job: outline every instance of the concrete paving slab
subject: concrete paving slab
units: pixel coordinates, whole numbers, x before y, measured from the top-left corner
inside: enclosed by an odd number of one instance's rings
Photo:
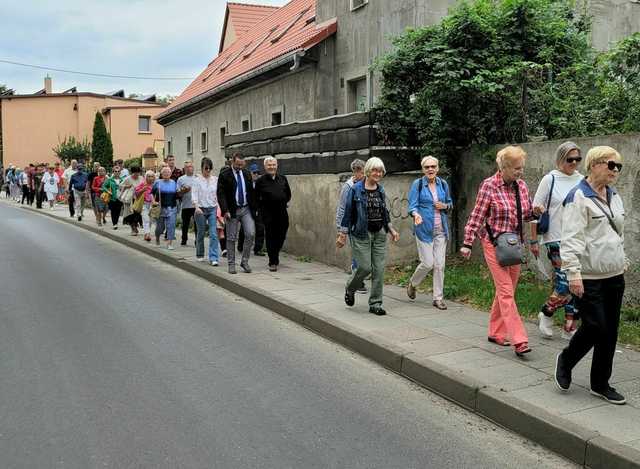
[[[459,325],[468,324],[463,320],[445,313],[438,313],[420,317],[414,317],[406,318],[407,322],[411,323],[417,326],[433,329],[440,327],[454,326]]]
[[[425,311],[423,307],[408,305],[403,305],[398,308],[389,309],[388,314],[394,317],[402,318],[421,317],[425,316]]]
[[[393,343],[397,343],[403,346],[405,342],[415,341],[436,335],[433,331],[415,326],[410,324],[404,324],[400,326],[389,328],[380,328],[372,329],[371,333],[378,335]]]
[[[433,330],[439,334],[456,339],[461,339],[475,337],[486,337],[486,328],[470,323],[465,323],[448,326],[433,328]]]
[[[573,386],[569,393],[563,393],[558,390],[550,375],[547,382],[537,385],[514,391],[513,396],[540,407],[555,414],[562,415],[603,406],[609,406],[611,405],[595,398],[585,388]]]
[[[624,395],[627,401],[627,405],[635,407],[640,409],[640,379],[636,379],[632,381],[627,381],[622,383],[616,384],[615,387],[622,395]]]
[[[609,405],[596,407],[572,413],[566,414],[565,417],[574,423],[582,425],[588,428],[592,428],[599,432],[603,435],[621,442],[628,442],[640,439],[640,409],[630,406],[618,406],[611,404],[607,404]],[[594,395],[594,399],[598,399]]]
[[[403,344],[403,347],[409,352],[418,357],[429,357],[461,350],[470,349],[471,346],[460,341],[453,340],[437,334],[420,340],[409,341]]]
[[[455,370],[466,370],[474,368],[484,368],[509,363],[509,361],[483,350],[475,348],[470,348],[461,350],[430,357],[431,361],[450,367]]]
[[[503,363],[493,366],[485,367],[469,366],[464,369],[465,374],[475,379],[480,383],[490,385],[502,391],[512,391],[533,386],[537,386],[545,382],[549,382],[551,378],[546,374],[523,365],[519,365],[515,363]],[[505,380],[505,376],[509,376],[509,379]]]

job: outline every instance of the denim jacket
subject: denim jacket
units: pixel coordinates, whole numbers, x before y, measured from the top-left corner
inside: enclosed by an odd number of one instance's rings
[[[368,236],[367,198],[367,192],[364,186],[364,180],[357,182],[350,190],[346,202],[340,230],[341,232],[348,233],[352,236],[362,239]],[[388,209],[386,206],[386,198],[383,186],[379,183],[377,190],[381,193],[383,204],[383,228],[387,233],[389,230],[390,217]]]
[[[416,235],[420,241],[430,243],[433,241],[434,216],[434,201],[426,178],[422,177],[413,182],[410,189],[408,199],[408,213],[411,217],[413,212],[417,212],[424,219],[422,224],[414,227]],[[447,205],[447,211],[452,209],[453,205],[448,186],[445,180],[436,176],[436,190],[439,201]],[[441,221],[443,230],[447,239],[449,238],[449,234],[447,214],[445,210],[440,210]],[[422,190],[418,193],[421,179],[422,181]]]

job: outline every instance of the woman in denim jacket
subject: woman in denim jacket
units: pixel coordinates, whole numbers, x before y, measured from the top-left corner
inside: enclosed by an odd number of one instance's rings
[[[336,243],[338,248],[342,248],[346,242],[347,232],[351,238],[352,253],[358,267],[351,275],[346,285],[345,302],[348,306],[353,306],[355,302],[355,291],[362,285],[365,278],[371,273],[371,288],[369,300],[369,312],[378,315],[385,315],[386,311],[382,308],[384,272],[386,248],[386,233],[390,234],[395,243],[399,240],[399,234],[391,225],[383,187],[380,183],[385,174],[385,169],[383,161],[376,157],[371,157],[364,166],[365,179],[357,183],[350,189]]]
[[[416,288],[424,279],[429,271],[433,269],[433,306],[441,310],[448,309],[443,300],[444,270],[447,241],[449,237],[448,222],[446,212],[453,207],[448,185],[445,181],[437,176],[439,165],[438,159],[432,156],[425,156],[421,162],[424,176],[413,182],[409,193],[408,214],[413,217],[415,228],[415,234],[420,262],[410,280],[407,286],[407,294],[411,300],[416,298]]]

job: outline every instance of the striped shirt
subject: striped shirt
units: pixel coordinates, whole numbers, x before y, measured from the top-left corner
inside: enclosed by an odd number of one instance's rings
[[[487,222],[490,227],[494,237],[506,232],[517,232],[518,221],[517,216],[515,185],[505,183],[500,172],[484,180],[479,188],[475,205],[470,215],[464,231],[464,247],[471,247],[476,236],[486,239],[487,235],[485,227]],[[527,185],[523,180],[518,179],[517,183],[520,193],[523,223],[533,218],[531,202]]]

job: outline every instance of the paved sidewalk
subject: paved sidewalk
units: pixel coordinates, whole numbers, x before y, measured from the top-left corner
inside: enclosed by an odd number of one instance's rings
[[[110,224],[98,229],[91,211],[86,211],[82,223],[69,219],[66,207],[59,206],[53,211],[45,209],[38,212],[74,223],[157,257],[209,280],[289,318],[358,352],[446,397],[579,463],[594,468],[640,467],[640,353],[621,346],[617,349],[612,383],[628,400],[625,406],[611,405],[589,394],[588,373],[591,361],[585,359],[574,371],[574,383],[569,394],[560,394],[552,379],[556,353],[566,344],[558,329],[553,340],[540,340],[535,324],[527,324],[532,352],[523,359],[517,358],[511,349],[487,343],[487,314],[448,300],[449,310],[440,311],[431,306],[430,298],[420,294],[415,301],[408,300],[404,288],[386,286],[384,305],[389,314],[382,318],[368,314],[367,295],[356,295],[356,306],[347,308],[343,300],[346,274],[339,269],[315,262],[301,262],[285,254],[278,272],[268,272],[265,257],[251,257],[252,274],[228,275],[224,258],[218,268],[196,262],[192,236],[189,247],[178,246],[174,252],[143,241],[142,236],[131,237],[127,226],[112,231]]]

